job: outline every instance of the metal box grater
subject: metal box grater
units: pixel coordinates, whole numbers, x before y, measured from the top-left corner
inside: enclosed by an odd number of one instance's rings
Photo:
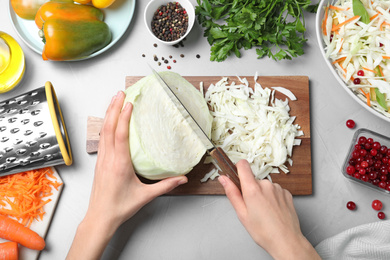
[[[72,165],[72,155],[69,140],[59,104],[53,87],[51,83],[47,82],[45,86],[4,101],[0,102],[0,176],[21,172],[34,169],[62,164]]]

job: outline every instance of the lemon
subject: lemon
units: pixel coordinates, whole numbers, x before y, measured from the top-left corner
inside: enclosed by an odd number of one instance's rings
[[[18,85],[23,77],[25,70],[25,60],[23,51],[17,41],[11,36],[6,33],[0,31],[0,93],[3,93],[9,91]]]

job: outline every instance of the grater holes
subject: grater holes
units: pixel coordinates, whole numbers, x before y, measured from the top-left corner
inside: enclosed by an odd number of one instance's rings
[[[7,142],[9,139],[8,137],[2,137],[0,141],[3,143]]]
[[[30,110],[26,108],[23,109],[20,109],[19,112],[19,114],[24,114],[28,112]]]
[[[14,143],[14,145],[18,145],[24,141],[20,139],[16,139]]]
[[[29,156],[34,157],[38,157],[40,154],[40,152],[36,151],[29,154],[31,155]]]
[[[9,157],[6,159],[6,163],[12,163],[16,161],[16,157]]]
[[[42,125],[43,123],[43,121],[36,121],[36,123],[35,121],[33,125],[36,127],[38,127]]]
[[[40,100],[33,100],[31,103],[32,106],[38,105],[40,102]]]
[[[19,161],[20,165],[25,166],[31,163],[31,161],[27,159],[24,159]]]
[[[5,109],[2,105],[0,108],[0,113],[6,112],[5,111]]]
[[[6,130],[8,128],[5,126],[1,126],[0,128],[0,132],[2,132]]]
[[[34,140],[33,141],[29,141],[25,144],[29,147],[32,147],[36,145],[38,142]]]
[[[18,128],[14,128],[10,130],[10,133],[13,134],[17,133],[21,130]]]
[[[48,161],[52,159],[53,159],[54,156],[52,154],[48,154],[44,156],[44,160]]]
[[[35,116],[36,115],[37,115],[41,112],[38,108],[37,110],[33,110],[31,113],[31,115]]]
[[[16,100],[15,99],[11,99],[7,101],[7,104],[10,105],[16,103]]]
[[[9,108],[11,109],[7,109],[6,113],[13,114],[17,112],[19,110],[16,108]]]
[[[36,96],[38,93],[38,91],[34,91],[30,93],[30,96]]]
[[[29,101],[25,100],[21,100],[17,101],[18,106],[19,105],[23,105],[27,103]]]
[[[26,153],[27,151],[28,150],[21,148],[23,149],[18,149],[15,153],[18,155],[22,155]]]
[[[21,123],[25,125],[29,123],[30,121],[30,119],[24,119],[20,121],[22,122]]]
[[[40,132],[39,135],[40,138],[42,138],[46,136],[48,134],[44,132]]]
[[[42,149],[46,149],[50,147],[51,146],[50,143],[43,143],[38,146]]]
[[[13,118],[9,118],[8,121],[9,123],[13,123],[18,119],[15,117],[11,117]]]
[[[6,167],[7,169],[6,164],[1,164],[0,167],[0,171],[2,171],[6,169]]]
[[[4,149],[5,153],[11,152],[13,149],[13,147],[7,147]]]
[[[34,132],[31,130],[26,130],[24,134],[26,136],[30,135]]]

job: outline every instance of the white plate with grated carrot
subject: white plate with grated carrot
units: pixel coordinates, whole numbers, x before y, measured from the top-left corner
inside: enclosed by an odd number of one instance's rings
[[[63,187],[63,183],[58,173],[54,167],[49,167],[6,176],[0,177],[0,236],[7,237],[8,239],[0,238],[0,242],[4,242],[12,240],[19,242],[18,251],[20,260],[30,260],[38,258],[40,251],[28,248],[27,246],[35,247],[34,242],[42,245],[42,241],[28,241],[34,238],[28,239],[25,244],[23,236],[17,236],[15,232],[7,232],[3,233],[1,230],[3,218],[1,216],[6,216],[5,222],[10,218],[17,221],[23,226],[30,229],[38,234],[41,238],[45,238],[47,232],[52,218]],[[11,226],[15,223],[11,223]]]

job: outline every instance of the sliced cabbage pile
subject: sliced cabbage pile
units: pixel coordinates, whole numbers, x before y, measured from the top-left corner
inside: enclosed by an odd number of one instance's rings
[[[324,19],[322,23],[322,29],[323,39],[326,46],[325,50],[326,56],[331,59],[338,73],[347,85],[351,89],[370,106],[389,117],[390,99],[390,17],[389,11],[390,1],[376,0],[340,0],[326,7]],[[363,71],[364,77],[358,74],[359,71]]]
[[[201,159],[205,153],[206,149],[193,131],[176,106],[163,89],[156,77],[152,75],[145,77],[126,90],[126,102],[132,102],[134,106],[130,123],[130,132],[129,137],[131,158],[135,169],[138,174],[148,179],[155,180],[174,176],[187,174]],[[211,135],[212,117],[205,101],[200,92],[191,84],[178,74],[171,72],[161,72],[160,75],[170,86],[174,88],[176,94],[194,117],[206,134]]]
[[[303,135],[299,125],[294,124],[295,117],[289,115],[290,108],[288,104],[288,98],[284,101],[274,98],[274,90],[263,88],[257,81],[256,75],[254,89],[249,86],[247,79],[238,78],[241,83],[237,84],[235,82],[229,83],[228,78],[225,77],[217,83],[210,85],[205,95],[205,98],[210,108],[213,119],[211,136],[213,143],[217,146],[222,147],[231,160],[235,163],[242,159],[247,159],[256,178],[261,179],[268,177],[270,173],[279,173],[279,169],[285,173],[289,172],[286,162],[292,165],[291,157],[294,145],[300,145],[300,139],[296,139],[296,137]],[[218,174],[217,170],[207,173],[201,181],[205,181],[210,178],[214,179]],[[275,88],[293,99],[296,98],[289,90],[279,87]],[[208,162],[212,162],[211,157],[208,157]]]

